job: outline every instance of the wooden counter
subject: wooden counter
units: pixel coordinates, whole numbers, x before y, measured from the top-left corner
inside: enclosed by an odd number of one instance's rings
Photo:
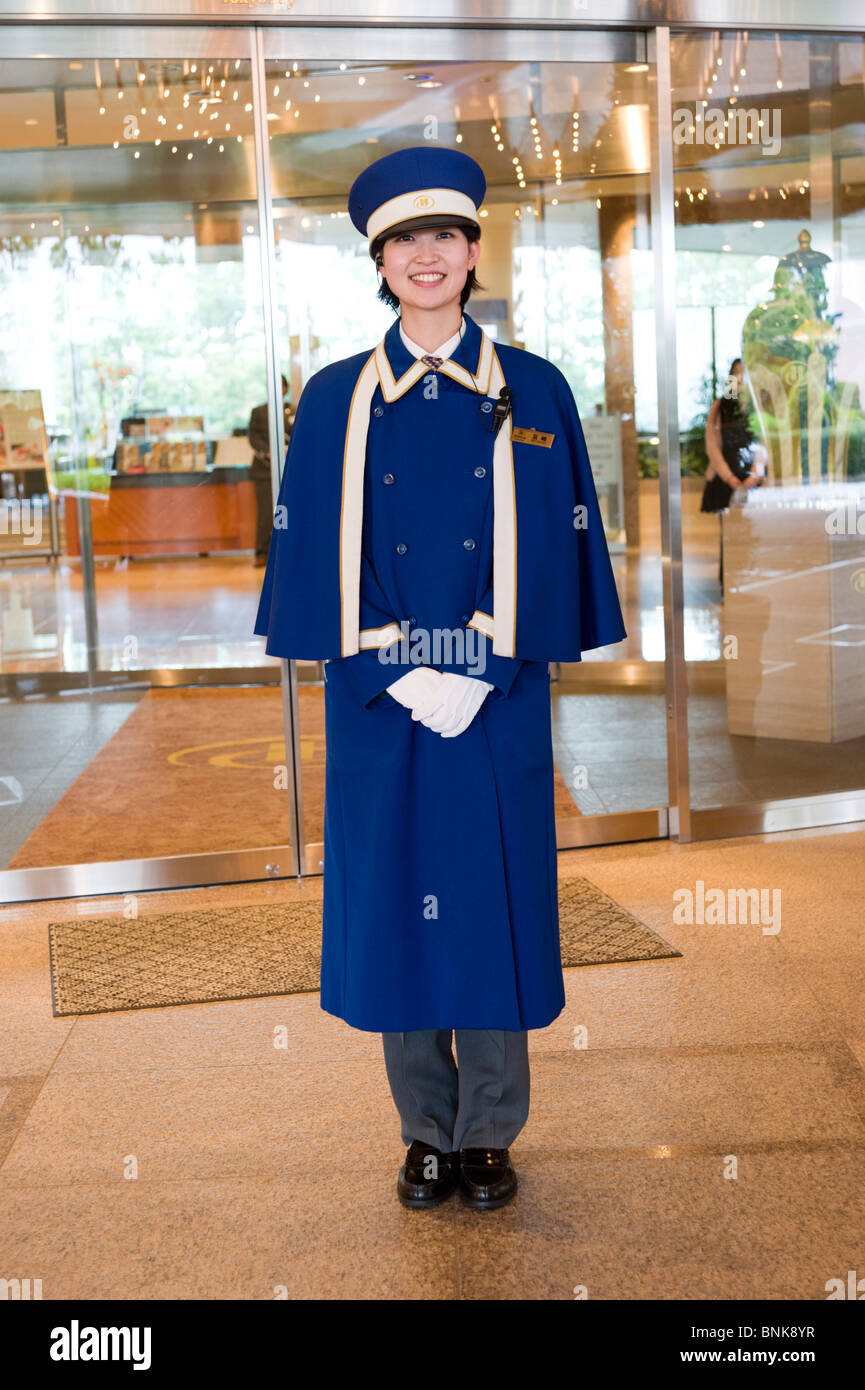
[[[94,556],[148,556],[205,553],[254,549],[256,522],[254,486],[249,468],[219,468],[187,473],[113,474],[109,493],[90,496]],[[67,555],[79,555],[78,498],[68,493],[65,497]]]

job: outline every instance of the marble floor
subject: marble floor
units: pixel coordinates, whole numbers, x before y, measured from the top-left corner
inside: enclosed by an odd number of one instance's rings
[[[826,1280],[865,1270],[865,908],[865,824],[684,845],[668,841],[576,850],[559,854],[560,876],[585,875],[681,950],[681,959],[568,969],[566,1009],[549,1028],[531,1033],[531,1117],[511,1150],[521,1185],[514,1203],[498,1212],[474,1213],[453,1199],[433,1212],[405,1211],[395,1197],[396,1172],[404,1154],[377,1036],[356,1031],[321,1011],[315,994],[60,1019],[52,1017],[46,924],[79,913],[130,909],[126,900],[43,903],[0,910],[0,1276],[42,1278],[44,1299],[271,1299],[280,1284],[292,1299],[572,1299],[579,1285],[594,1299],[825,1299]],[[674,894],[701,881],[709,887],[780,889],[780,930],[767,932],[758,923],[714,926],[674,922]],[[152,894],[137,900],[139,914],[320,894],[320,880]],[[576,1027],[587,1028],[588,1047],[573,1046]]]

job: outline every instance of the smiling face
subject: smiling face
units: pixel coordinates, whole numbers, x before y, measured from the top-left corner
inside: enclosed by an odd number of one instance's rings
[[[381,254],[383,258],[382,273],[389,287],[401,304],[423,309],[441,309],[460,297],[470,270],[480,257],[480,241],[470,242],[466,233],[460,226],[442,226],[399,233],[385,241]]]

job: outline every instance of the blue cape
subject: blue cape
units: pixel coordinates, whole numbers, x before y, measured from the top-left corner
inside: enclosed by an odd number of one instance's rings
[[[621,641],[626,634],[580,419],[569,384],[559,368],[534,353],[498,344],[494,352],[512,396],[512,426],[554,435],[550,448],[516,439],[512,443],[515,536],[513,656],[528,661],[580,661],[582,652]],[[341,658],[358,650],[345,631],[345,532],[358,528],[357,489],[349,478],[347,436],[351,407],[362,378],[374,369],[370,349],[327,366],[312,376],[301,394],[287,452],[254,632],[266,637],[266,652],[275,657],[315,660]],[[471,372],[480,370],[483,333],[466,313],[465,350]],[[380,345],[392,366],[405,356],[397,319]],[[376,385],[370,408],[384,398]]]

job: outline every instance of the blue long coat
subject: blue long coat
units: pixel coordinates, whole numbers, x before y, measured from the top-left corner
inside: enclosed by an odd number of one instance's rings
[[[580,659],[583,650],[621,640],[625,631],[577,411],[567,381],[553,364],[519,349],[492,346],[467,314],[464,337],[453,358],[453,376],[418,365],[403,344],[396,321],[373,357],[367,352],[327,367],[310,379],[299,402],[280,491],[255,631],[267,637],[268,654],[325,661],[326,764],[321,1005],[360,1030],[385,1031],[439,1028],[525,1029],[546,1027],[565,1005],[559,939],[548,662]],[[484,679],[494,685],[467,731],[446,739],[413,719],[386,687],[418,662]],[[493,401],[502,373],[513,394],[512,425],[554,436],[549,446],[517,440],[498,446],[494,470]],[[494,625],[496,606],[510,614],[507,624]]]

